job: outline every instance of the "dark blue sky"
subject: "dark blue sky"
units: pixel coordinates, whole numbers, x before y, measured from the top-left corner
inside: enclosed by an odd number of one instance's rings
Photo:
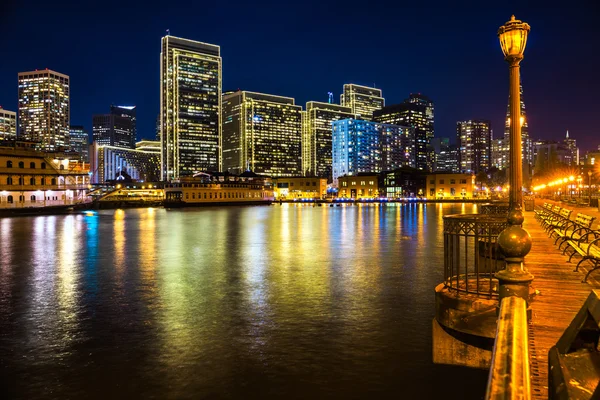
[[[223,59],[223,89],[244,89],[294,97],[299,105],[311,100],[327,101],[327,91],[333,91],[337,101],[343,84],[352,82],[382,88],[387,105],[400,102],[411,92],[420,92],[432,97],[436,107],[436,136],[455,136],[455,121],[473,118],[491,119],[495,137],[502,135],[508,92],[508,69],[503,59],[496,35],[497,29],[514,14],[531,25],[532,29],[522,68],[522,79],[531,135],[535,138],[562,139],[567,128],[583,149],[596,148],[600,143],[600,6],[593,0],[558,2],[497,1],[456,2],[442,1],[295,1],[256,2],[244,1],[162,1],[155,6],[152,2],[104,1],[42,1],[0,0],[0,35],[2,42],[0,69],[0,105],[9,110],[17,110],[17,72],[47,68],[71,75],[71,124],[84,124],[90,130],[92,114],[107,112],[110,104],[134,104],[138,106],[138,137],[153,138],[159,106],[159,65],[160,39],[168,28],[173,35],[220,45]]]

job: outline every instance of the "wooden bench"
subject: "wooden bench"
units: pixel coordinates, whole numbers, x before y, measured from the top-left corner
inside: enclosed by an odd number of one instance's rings
[[[539,207],[534,211],[535,217],[538,221],[541,217],[551,213],[553,207],[551,203],[544,202],[543,206]]]
[[[589,206],[589,200],[585,198],[578,198],[576,204],[578,206]]]
[[[551,231],[550,236],[552,238],[556,238],[554,244],[558,244],[559,251],[561,247],[567,240],[579,240],[579,238],[589,230],[591,230],[591,227],[595,218],[591,216],[580,213],[578,213],[574,221],[568,220],[564,221],[556,228]]]
[[[557,205],[555,205],[544,214],[540,216],[539,220],[541,225],[544,226],[546,221],[554,219],[556,219],[562,209],[563,208]]]
[[[568,240],[569,247],[574,250],[569,259],[569,263],[575,254],[579,254],[582,258],[576,266],[575,271],[578,271],[579,266],[585,261],[587,260],[592,263],[592,267],[585,276],[582,282],[586,282],[588,277],[592,272],[600,267],[600,232],[596,231],[590,231],[585,234],[577,241]]]
[[[560,210],[558,215],[545,219],[542,225],[548,234],[553,230],[553,229],[557,227],[563,222],[569,220],[572,212],[573,211],[564,208]]]

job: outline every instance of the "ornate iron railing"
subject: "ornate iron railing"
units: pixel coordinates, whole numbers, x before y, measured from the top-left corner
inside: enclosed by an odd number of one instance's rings
[[[480,206],[481,212],[482,214],[491,215],[503,215],[505,218],[508,213],[509,209],[509,204],[507,203],[485,203],[487,204],[483,204]]]
[[[504,268],[504,258],[500,253],[496,243],[499,234],[508,224],[505,216],[497,214],[460,214],[444,216],[444,284],[449,290],[467,294],[472,294],[491,298],[497,296],[498,290],[498,283],[494,276],[495,272]]]

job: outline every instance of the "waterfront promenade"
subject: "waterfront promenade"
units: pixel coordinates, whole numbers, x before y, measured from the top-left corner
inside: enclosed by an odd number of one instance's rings
[[[530,339],[532,398],[548,399],[548,351],[554,346],[583,304],[592,290],[600,288],[600,272],[591,274],[586,284],[581,282],[589,267],[587,262],[582,263],[578,272],[574,272],[575,265],[580,258],[574,257],[571,263],[567,263],[568,257],[558,250],[554,244],[554,240],[550,239],[534,217],[534,212],[525,212],[525,218],[524,227],[531,235],[533,242],[532,249],[525,259],[525,265],[534,276],[532,286],[536,293],[535,297],[531,304],[532,316],[530,323]],[[597,217],[592,227],[597,230],[600,214],[596,207],[574,207],[563,204],[564,208],[573,209],[572,220],[578,212]],[[549,201],[536,199],[537,206]]]

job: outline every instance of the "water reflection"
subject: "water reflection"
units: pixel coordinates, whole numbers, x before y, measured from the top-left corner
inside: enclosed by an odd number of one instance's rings
[[[102,211],[97,214],[8,220],[0,220],[0,322],[0,356],[10,381],[9,398],[113,397],[229,398],[252,397],[332,398],[405,396],[427,398],[441,395],[448,371],[431,365],[431,321],[434,310],[432,288],[441,281],[441,214],[471,209],[457,205],[394,204],[333,207],[314,207],[293,205],[171,211],[156,209]],[[473,380],[477,373],[460,371],[461,379]],[[481,397],[479,386],[461,396]]]

